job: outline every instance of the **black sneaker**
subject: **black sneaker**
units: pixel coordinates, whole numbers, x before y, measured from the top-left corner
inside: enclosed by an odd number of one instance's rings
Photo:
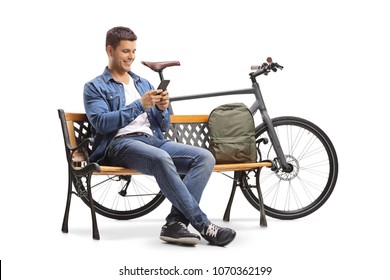
[[[210,223],[204,227],[201,234],[204,239],[208,241],[211,245],[224,246],[228,244],[232,241],[233,241],[236,235],[235,231],[229,228],[222,228],[217,226],[217,225]]]
[[[200,240],[201,239],[199,235],[189,232],[186,225],[184,223],[180,222],[176,222],[169,224],[165,224],[162,228],[160,236],[160,239],[169,243],[174,243],[188,245],[196,245]]]

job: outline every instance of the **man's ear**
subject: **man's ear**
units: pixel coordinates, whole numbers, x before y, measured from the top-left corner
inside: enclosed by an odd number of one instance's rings
[[[113,49],[111,45],[108,45],[106,48],[106,52],[109,57],[112,57],[113,51]]]

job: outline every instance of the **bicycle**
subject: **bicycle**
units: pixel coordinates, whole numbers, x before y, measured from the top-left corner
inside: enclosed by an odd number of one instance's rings
[[[243,178],[243,185],[240,189],[247,200],[255,209],[259,210],[259,198],[253,190],[259,185],[262,189],[265,214],[271,217],[285,220],[301,218],[310,214],[319,209],[328,199],[332,193],[336,184],[338,173],[338,161],[336,151],[329,137],[316,125],[306,119],[290,116],[271,118],[268,114],[257,77],[282,70],[283,66],[269,59],[259,66],[252,66],[249,76],[253,87],[244,89],[193,95],[170,97],[172,114],[172,103],[179,101],[230,95],[252,94],[256,98],[250,108],[253,115],[259,112],[263,122],[256,127],[256,139],[259,162],[266,160],[272,162],[272,168],[265,168],[246,171],[235,171],[233,179]],[[92,176],[99,181],[92,183],[95,211],[107,217],[123,220],[136,218],[148,214],[160,205],[165,198],[151,176],[141,175],[119,175],[100,180],[96,178],[101,176]],[[155,62],[142,61],[143,64],[159,74],[160,80],[164,80],[163,70],[168,67],[181,65],[179,61]],[[86,189],[86,178],[78,178],[75,183],[82,191]],[[84,202],[88,203],[88,196],[81,196]],[[112,187],[113,183],[118,187]]]

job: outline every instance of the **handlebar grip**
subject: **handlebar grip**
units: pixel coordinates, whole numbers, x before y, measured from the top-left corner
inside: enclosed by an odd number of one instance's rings
[[[267,63],[263,63],[262,65],[252,65],[251,68],[252,71],[255,71],[266,68],[268,65]]]

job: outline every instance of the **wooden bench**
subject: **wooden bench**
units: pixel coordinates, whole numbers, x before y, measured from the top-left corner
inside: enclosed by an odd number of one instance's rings
[[[90,130],[91,126],[85,113],[70,113],[60,109],[58,111],[61,123],[65,147],[68,169],[68,189],[67,200],[62,229],[63,232],[68,232],[68,224],[71,196],[72,194],[81,195],[73,191],[76,177],[85,177],[87,181],[87,191],[85,195],[88,199],[92,217],[93,239],[100,239],[90,184],[90,179],[92,175],[142,175],[134,170],[116,166],[104,166],[88,161],[88,153],[90,150]],[[208,115],[171,115],[171,127],[165,134],[165,138],[191,145],[207,148],[209,144],[208,131]],[[272,163],[268,161],[263,162],[228,164],[216,164],[213,172],[245,171],[259,169],[263,167],[271,167]],[[228,204],[223,219],[228,222],[230,218],[230,211],[232,204],[236,187],[241,185],[241,183],[235,178]],[[267,226],[260,187],[257,185],[259,197],[260,225]]]

